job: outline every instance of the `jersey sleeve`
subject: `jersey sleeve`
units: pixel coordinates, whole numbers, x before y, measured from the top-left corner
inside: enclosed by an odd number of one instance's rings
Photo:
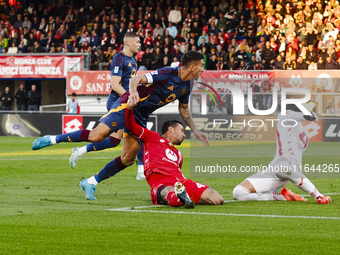
[[[190,93],[187,93],[178,99],[180,103],[184,104],[188,104],[189,102]]]
[[[114,57],[111,63],[110,68],[111,76],[118,76],[122,77],[124,64],[125,60],[124,56],[123,54],[119,54],[115,59]]]
[[[130,130],[134,136],[142,141],[143,143],[148,141],[151,140],[151,139],[155,133],[156,132],[154,132],[142,127],[136,123],[135,118],[133,113],[133,109],[130,110],[126,108],[125,117],[126,128]],[[157,135],[158,137],[158,133],[156,133]]]
[[[170,79],[175,76],[178,76],[178,69],[166,67],[165,68],[161,68],[149,73],[144,74],[147,80],[147,84],[152,84],[163,81],[166,81]]]

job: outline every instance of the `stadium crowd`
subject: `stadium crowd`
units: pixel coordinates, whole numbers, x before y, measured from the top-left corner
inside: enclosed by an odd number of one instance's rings
[[[235,70],[304,69],[308,70],[327,69],[338,69],[340,52],[340,35],[338,34],[340,25],[340,6],[337,0],[320,1],[322,0],[290,1],[281,0],[211,1],[188,0],[140,1],[135,0],[125,1],[106,1],[104,9],[97,8],[94,1],[48,1],[44,3],[24,1],[15,6],[0,5],[1,16],[0,53],[46,53],[90,52],[91,69],[107,69],[113,56],[122,49],[123,37],[126,32],[135,31],[140,37],[142,44],[141,52],[137,56],[139,69],[149,70],[167,66],[178,66],[183,53],[189,50],[196,50],[202,52],[205,58],[205,69],[210,70]]]

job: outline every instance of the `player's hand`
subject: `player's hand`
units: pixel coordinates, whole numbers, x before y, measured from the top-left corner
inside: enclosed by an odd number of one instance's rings
[[[130,95],[127,102],[127,107],[130,111],[132,109],[137,105],[138,101],[136,103],[135,100],[132,99],[131,95]]]
[[[197,131],[193,134],[195,134],[196,138],[202,141],[204,145],[205,146],[209,146],[209,141],[208,136],[204,133],[200,131]]]
[[[139,95],[137,91],[130,93],[129,99],[131,99],[133,103],[137,104],[139,101],[140,100]]]

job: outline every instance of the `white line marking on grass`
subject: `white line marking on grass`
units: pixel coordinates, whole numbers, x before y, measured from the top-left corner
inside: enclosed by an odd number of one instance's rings
[[[336,220],[340,220],[340,217],[334,217],[314,216],[308,216],[288,215],[270,215],[250,214],[244,214],[224,213],[215,213],[197,212],[177,211],[167,211],[147,210],[139,210],[131,209],[131,207],[128,209],[124,208],[114,209],[108,209],[111,211],[133,212],[139,212],[137,213],[144,212],[151,213],[172,214],[203,215],[224,216],[248,217],[252,217],[271,218],[288,218],[309,219],[319,219]]]

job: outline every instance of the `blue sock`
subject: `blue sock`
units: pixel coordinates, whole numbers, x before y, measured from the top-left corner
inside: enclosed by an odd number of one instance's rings
[[[106,138],[102,141],[98,143],[91,143],[86,145],[87,152],[94,151],[104,150],[104,149],[116,147],[120,143],[120,139],[118,139],[113,137],[109,137],[107,138]]]
[[[64,134],[60,134],[56,136],[56,141],[57,143],[64,142],[75,142],[88,141],[88,137],[90,132],[90,130],[82,129],[84,130],[80,130],[69,133]]]
[[[120,157],[117,158],[111,161],[98,173],[94,175],[95,178],[98,183],[113,176],[122,170],[126,168],[126,167],[122,162]]]
[[[139,151],[137,155],[138,163],[138,165],[143,165],[143,145],[142,145],[140,150]]]

